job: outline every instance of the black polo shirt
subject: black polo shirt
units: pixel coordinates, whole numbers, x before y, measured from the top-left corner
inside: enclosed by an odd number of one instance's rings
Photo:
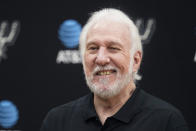
[[[93,94],[88,95],[64,105],[62,105],[51,110],[47,115],[45,119],[41,128],[41,131],[188,131],[187,125],[180,111],[171,105],[147,93],[141,89],[137,88],[131,97],[119,111],[114,115],[106,119],[104,125],[102,125],[95,110],[93,102]]]

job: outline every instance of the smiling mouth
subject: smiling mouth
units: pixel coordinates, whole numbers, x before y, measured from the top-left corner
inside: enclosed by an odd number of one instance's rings
[[[104,70],[96,72],[96,75],[101,76],[105,75],[109,75],[113,73],[116,73],[116,70]]]

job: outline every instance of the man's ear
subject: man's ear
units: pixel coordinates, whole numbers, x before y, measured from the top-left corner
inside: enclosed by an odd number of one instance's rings
[[[133,63],[133,72],[137,72],[139,70],[142,59],[142,52],[138,50],[138,51],[135,52],[133,58],[134,62]]]

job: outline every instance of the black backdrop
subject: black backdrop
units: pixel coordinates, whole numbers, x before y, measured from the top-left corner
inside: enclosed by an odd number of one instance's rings
[[[175,0],[171,1],[151,0],[117,0],[113,1],[109,0],[94,0],[82,1],[72,0],[56,1],[50,2],[45,0],[41,1],[28,1],[24,0],[16,1],[0,1],[0,23],[6,20],[10,24],[16,20],[20,23],[20,31],[13,46],[8,46],[5,52],[8,58],[0,60],[0,100],[8,99],[16,105],[19,111],[19,119],[16,125],[10,129],[16,130],[35,131],[39,129],[44,118],[49,109],[53,107],[75,99],[90,92],[86,86],[81,64],[57,64],[56,60],[59,50],[68,50],[63,46],[58,38],[58,31],[59,27],[64,20],[73,19],[84,25],[88,17],[88,13],[104,7],[115,7],[121,9],[131,16],[135,20],[139,18],[146,20],[152,18],[156,20],[156,28],[149,43],[144,45],[144,57],[140,72],[144,78],[137,85],[150,93],[171,103],[181,110],[191,130],[196,130],[195,123],[196,110],[195,101],[196,97],[195,93],[196,83],[196,63],[194,59],[196,51],[196,11],[194,3],[188,0],[184,1]]]

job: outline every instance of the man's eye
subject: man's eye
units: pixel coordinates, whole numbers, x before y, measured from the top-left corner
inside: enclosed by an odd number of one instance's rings
[[[89,50],[97,50],[99,48],[97,47],[89,47]]]
[[[109,49],[114,50],[121,50],[119,48],[115,47],[109,47]]]

